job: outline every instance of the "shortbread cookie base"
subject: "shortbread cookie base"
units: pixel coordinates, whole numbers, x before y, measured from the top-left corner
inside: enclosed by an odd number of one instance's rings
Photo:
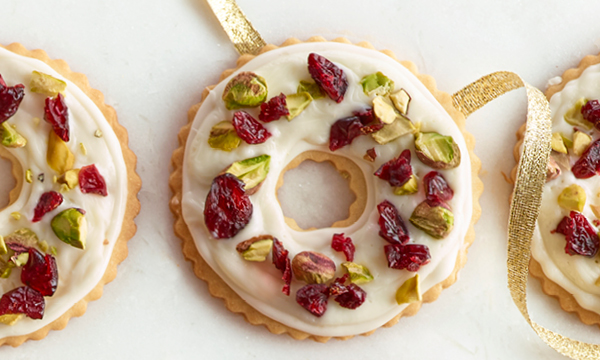
[[[1,46],[14,53],[42,61],[50,66],[63,76],[77,85],[95,104],[100,110],[114,131],[120,143],[128,174],[128,196],[125,213],[120,234],[114,247],[109,263],[101,280],[87,295],[56,320],[44,327],[27,335],[6,337],[0,340],[0,345],[9,345],[16,347],[28,340],[39,340],[44,338],[50,330],[60,330],[64,328],[72,317],[79,317],[85,313],[88,302],[99,299],[102,295],[103,287],[115,278],[117,273],[117,265],[127,257],[127,242],[136,232],[135,218],[139,212],[140,206],[137,195],[141,187],[141,180],[135,171],[137,159],[135,155],[128,147],[128,134],[125,128],[118,123],[115,110],[104,103],[104,95],[99,91],[91,88],[87,79],[84,74],[72,72],[66,62],[62,60],[51,60],[43,50],[27,50],[22,44],[14,43],[7,46]],[[22,185],[21,172],[17,172],[20,168],[16,160],[10,157],[4,149],[0,147],[0,156],[7,157],[13,163],[13,174],[18,184],[10,193],[10,203],[16,199]]]
[[[263,325],[271,332],[275,334],[287,334],[293,338],[299,340],[309,338],[318,342],[326,342],[333,337],[325,336],[318,336],[294,329],[265,316],[249,305],[218,276],[203,259],[196,248],[192,237],[181,213],[182,179],[182,171],[185,148],[191,126],[197,112],[213,85],[206,88],[203,93],[201,102],[191,107],[188,113],[188,124],[181,129],[178,136],[180,146],[174,152],[172,158],[173,171],[170,177],[169,184],[174,195],[171,200],[170,207],[175,218],[174,229],[175,233],[182,241],[182,247],[185,258],[192,262],[194,272],[197,277],[207,282],[211,295],[224,300],[226,307],[232,312],[242,314],[247,321],[254,325]],[[471,160],[473,200],[473,213],[470,225],[464,240],[463,246],[458,254],[454,269],[450,276],[433,287],[423,295],[423,300],[411,304],[395,317],[382,326],[389,327],[397,323],[402,316],[411,316],[417,313],[423,303],[431,302],[437,299],[443,289],[448,287],[456,281],[458,270],[464,266],[468,248],[474,239],[474,224],[479,219],[481,212],[478,200],[483,190],[483,184],[477,176],[481,167],[480,160],[473,154],[474,142],[473,136],[465,131],[464,126],[465,120],[463,115],[452,106],[451,96],[436,89],[435,81],[431,76],[419,74],[414,64],[406,61],[399,62],[418,78],[434,96],[454,120],[464,136]],[[255,57],[251,55],[242,55],[238,60],[235,69],[228,69],[221,74],[220,81],[226,78],[239,68]],[[295,38],[290,38],[283,43],[281,47],[297,44],[303,42]],[[273,45],[265,45],[258,55],[279,47]],[[321,37],[311,37],[306,42],[323,42],[328,41]],[[375,50],[373,46],[365,41],[355,45]],[[336,38],[334,42],[352,44],[349,40],[342,38]],[[387,49],[381,52],[397,60],[394,54]],[[346,340],[354,336],[336,337],[336,339]],[[355,217],[351,206],[349,219]],[[360,335],[371,335],[375,329]],[[312,159],[310,155],[305,159]]]

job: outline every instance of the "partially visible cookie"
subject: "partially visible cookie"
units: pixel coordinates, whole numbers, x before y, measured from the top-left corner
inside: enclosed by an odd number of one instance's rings
[[[71,71],[63,60],[52,60],[41,50],[29,51],[18,43],[0,47],[0,130],[1,139],[0,156],[10,159],[17,185],[10,193],[9,205],[0,212],[0,344],[17,346],[29,339],[40,340],[50,331],[64,328],[71,317],[83,315],[88,302],[100,298],[104,285],[115,278],[117,265],[127,257],[126,243],[137,230],[133,220],[139,211],[137,195],[142,182],[135,172],[136,157],[128,147],[127,131],[118,123],[115,111],[105,103],[102,93],[91,88],[85,76]]]
[[[477,201],[483,187],[476,175],[481,165],[472,152],[474,141],[464,130],[464,117],[452,107],[450,96],[437,90],[431,77],[418,74],[413,63],[397,61],[391,52],[378,53],[368,44],[351,45],[345,38],[326,43],[323,38],[311,38],[306,44],[292,38],[279,47],[267,45],[256,58],[244,54],[238,61],[237,69],[224,71],[220,84],[206,88],[201,103],[189,109],[189,122],[179,133],[180,146],[174,153],[170,185],[174,193],[170,206],[176,218],[175,232],[183,241],[183,254],[193,263],[196,275],[208,283],[211,294],[224,300],[229,311],[243,314],[251,324],[266,326],[272,333],[286,333],[297,339],[311,338],[323,342],[333,337],[346,339],[359,334],[368,335],[381,326],[393,326],[400,317],[414,315],[423,302],[430,302],[456,280],[457,272],[466,262],[466,250],[474,239],[473,225],[481,212]],[[348,220],[324,229],[303,231],[283,215],[276,194],[284,172],[305,159],[331,162],[357,182],[351,188],[357,196]],[[343,252],[331,248],[347,244],[350,237],[355,248],[353,261]],[[321,70],[331,75],[320,78]],[[380,228],[387,218],[389,227]],[[426,195],[424,180],[430,185]],[[308,268],[316,264],[316,273]],[[352,274],[352,281],[343,275]]]

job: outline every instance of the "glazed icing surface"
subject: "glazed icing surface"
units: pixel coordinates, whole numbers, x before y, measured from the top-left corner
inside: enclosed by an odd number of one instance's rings
[[[596,218],[589,205],[600,205],[600,177],[596,176],[586,179],[576,179],[571,171],[563,169],[559,177],[546,183],[543,191],[542,206],[538,221],[538,225],[532,243],[532,255],[541,265],[546,276],[573,295],[579,304],[584,308],[600,314],[600,287],[594,284],[600,276],[600,261],[598,256],[591,258],[578,255],[571,256],[565,253],[566,240],[564,234],[552,233],[564,216],[569,216],[569,211],[562,208],[558,205],[557,198],[564,188],[575,183],[582,187],[585,191],[587,198],[583,213],[590,222]],[[600,65],[594,65],[585,69],[580,77],[567,83],[563,90],[554,94],[550,100],[550,106],[552,114],[553,132],[560,132],[571,139],[574,132],[573,127],[564,120],[564,115],[581,97],[590,100],[600,98]],[[571,166],[577,161],[578,157],[570,153],[570,162]],[[595,141],[598,137],[597,131],[593,130],[588,132]]]
[[[385,200],[394,203],[408,227],[412,243],[426,244],[430,249],[432,261],[420,268],[421,289],[423,293],[451,275],[471,220],[472,208],[471,171],[468,151],[461,133],[451,118],[417,78],[395,60],[379,52],[351,45],[328,42],[299,44],[267,52],[250,61],[210,92],[195,117],[187,143],[183,168],[182,208],[185,221],[203,258],[222,279],[249,304],[265,315],[290,327],[318,336],[346,336],[367,332],[383,325],[400,313],[406,306],[396,304],[395,291],[408,279],[414,276],[412,272],[388,268],[383,248],[386,243],[379,235],[377,204]],[[433,131],[452,136],[460,148],[462,156],[461,165],[455,169],[440,171],[454,190],[455,197],[449,202],[455,216],[454,228],[447,238],[437,241],[407,222],[413,210],[425,198],[421,180],[418,194],[397,197],[386,182],[372,175],[383,163],[397,156],[405,149],[411,149],[413,171],[419,179],[432,170],[416,159],[413,136],[407,135],[381,146],[369,136],[362,136],[334,153],[352,160],[360,167],[366,179],[368,198],[365,210],[355,223],[345,228],[325,228],[309,231],[296,231],[287,225],[276,195],[277,180],[288,163],[301,153],[310,150],[328,152],[329,130],[335,121],[371,106],[372,98],[364,94],[360,82],[362,77],[380,70],[395,82],[395,89],[403,88],[412,96],[408,116],[414,123],[421,122],[423,131]],[[228,152],[210,148],[207,142],[211,127],[222,120],[231,119],[234,111],[226,110],[221,97],[226,83],[239,71],[252,71],[266,79],[270,98],[280,93],[294,94],[300,80],[311,80],[307,67],[307,57],[312,51],[324,56],[345,71],[349,85],[343,101],[338,104],[328,98],[313,101],[301,114],[289,122],[283,119],[263,125],[274,135],[263,144],[255,145],[242,144],[235,150]],[[273,266],[270,255],[264,263],[244,261],[234,248],[238,243],[261,234],[270,234],[279,239],[290,253],[290,260],[297,253],[308,250],[320,252],[333,259],[337,266],[336,277],[344,274],[339,265],[345,261],[344,255],[330,248],[333,233],[344,233],[352,239],[356,247],[354,262],[368,267],[375,279],[369,283],[359,285],[368,293],[365,303],[355,310],[343,309],[330,297],[327,312],[318,319],[295,302],[295,293],[304,284],[293,279],[290,297],[282,294],[281,272]],[[203,211],[206,197],[213,179],[230,163],[266,153],[271,156],[270,171],[260,190],[250,197],[254,207],[252,218],[248,225],[232,239],[212,240],[204,224]],[[375,147],[379,155],[373,163],[363,160],[366,149]],[[248,109],[254,117],[258,119],[258,109]]]
[[[0,47],[0,73],[9,87],[18,84],[25,84],[25,96],[16,114],[7,120],[8,124],[16,126],[17,131],[27,139],[27,146],[20,148],[4,148],[21,164],[23,180],[26,169],[32,169],[33,183],[23,182],[22,189],[16,201],[0,211],[0,235],[5,236],[20,228],[28,228],[34,231],[40,239],[57,248],[57,260],[59,280],[56,292],[52,297],[46,297],[46,310],[42,320],[34,320],[24,317],[14,326],[0,324],[0,338],[29,334],[49,324],[63,314],[92,290],[102,278],[121,230],[127,197],[127,171],[118,139],[101,111],[87,95],[73,83],[66,79],[42,61],[18,55]],[[29,84],[33,70],[48,74],[67,82],[65,101],[69,110],[70,140],[67,145],[75,157],[74,169],[94,163],[106,181],[108,193],[107,197],[91,194],[83,194],[78,187],[63,193],[64,201],[58,208],[46,214],[40,222],[32,223],[33,211],[42,193],[53,190],[60,191],[60,184],[53,182],[53,177],[61,175],[50,168],[46,161],[47,145],[51,126],[43,120],[45,95],[29,92]],[[57,213],[72,207],[85,209],[88,228],[86,250],[80,250],[62,242],[53,233],[50,222]],[[20,279],[20,271],[13,271],[8,279],[0,279],[0,295],[22,285]],[[12,212],[18,212],[22,215],[19,221],[10,217]],[[81,152],[80,143],[84,144],[88,154]],[[94,136],[96,129],[104,134],[99,138]],[[38,181],[37,176],[44,173],[44,182]]]

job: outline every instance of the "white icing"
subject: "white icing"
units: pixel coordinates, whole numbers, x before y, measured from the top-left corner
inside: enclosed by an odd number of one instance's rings
[[[42,320],[33,320],[25,317],[14,326],[0,325],[0,338],[28,334],[37,330],[57,319],[93,289],[103,276],[121,229],[127,198],[127,171],[122,154],[120,143],[112,129],[99,109],[87,95],[73,83],[67,80],[46,64],[41,61],[18,55],[0,47],[0,73],[8,85],[25,84],[25,96],[16,114],[6,122],[15,126],[18,132],[28,140],[24,148],[7,149],[22,165],[24,178],[26,169],[32,169],[33,183],[23,182],[22,190],[15,202],[0,211],[0,234],[5,236],[20,228],[31,228],[40,238],[58,249],[57,261],[59,280],[56,292],[52,297],[46,297],[46,310]],[[53,176],[59,175],[47,165],[46,158],[48,137],[51,126],[43,120],[44,95],[32,93],[28,90],[33,69],[48,74],[67,82],[65,100],[69,110],[70,140],[67,145],[75,157],[74,169],[94,163],[107,182],[108,197],[91,194],[83,194],[78,187],[63,194],[64,201],[57,209],[45,215],[41,221],[32,224],[33,211],[42,193],[52,190],[59,191],[61,185],[53,183]],[[88,232],[86,249],[82,251],[64,243],[55,236],[50,225],[52,218],[61,211],[73,207],[86,209]],[[0,279],[0,295],[22,285],[20,279],[20,271],[14,269],[9,279]],[[18,221],[9,216],[13,212],[18,212],[23,216]],[[37,176],[42,173],[46,176],[43,183],[37,180]],[[84,144],[87,150],[87,156],[81,152],[80,143]],[[104,135],[100,138],[95,137],[94,132],[99,129]],[[41,119],[37,125],[33,118]]]
[[[397,305],[394,292],[415,273],[388,268],[383,249],[386,243],[379,235],[377,204],[387,199],[394,203],[407,224],[413,242],[428,245],[433,260],[419,270],[422,292],[426,291],[449,276],[455,267],[456,258],[471,220],[472,206],[470,160],[462,135],[448,114],[423,85],[406,69],[393,59],[378,52],[351,45],[332,43],[316,43],[295,45],[268,52],[247,63],[238,71],[253,71],[266,79],[270,95],[295,93],[299,80],[311,80],[306,66],[309,52],[319,53],[340,66],[347,75],[349,86],[343,102],[337,104],[329,99],[313,101],[304,112],[290,122],[284,119],[266,124],[273,137],[260,146],[243,144],[232,152],[212,149],[206,144],[211,127],[219,121],[232,118],[233,111],[225,110],[221,97],[227,78],[211,91],[195,117],[187,144],[183,170],[183,215],[201,255],[225,282],[253,307],[267,316],[289,326],[315,335],[328,336],[343,336],[364,333],[385,324],[406,307]],[[276,196],[275,187],[281,171],[296,156],[307,150],[328,151],[329,130],[333,122],[369,106],[371,99],[365,95],[359,82],[362,77],[380,70],[394,81],[397,89],[404,88],[412,97],[408,116],[415,122],[422,122],[422,131],[433,131],[452,136],[459,146],[463,157],[461,165],[456,169],[441,171],[455,191],[455,197],[450,201],[455,217],[455,228],[445,240],[435,240],[411,225],[408,220],[413,210],[424,198],[421,181],[418,195],[396,196],[388,184],[372,175],[384,162],[399,155],[403,149],[411,148],[413,170],[420,179],[430,170],[415,157],[413,136],[404,136],[384,146],[376,144],[369,136],[358,137],[352,144],[334,152],[352,159],[362,170],[367,184],[368,199],[365,210],[357,222],[346,228],[326,228],[304,232],[295,231],[287,226]],[[265,263],[245,262],[234,249],[239,242],[261,234],[270,234],[278,238],[290,252],[290,259],[300,251],[311,250],[324,253],[338,264],[338,276],[342,275],[339,264],[345,261],[343,254],[331,250],[332,234],[341,232],[352,238],[356,248],[355,262],[367,266],[375,277],[374,281],[360,286],[367,292],[366,302],[356,310],[343,309],[331,298],[325,314],[318,319],[295,302],[295,293],[304,284],[294,280],[290,297],[282,294],[281,272],[274,267],[269,258]],[[204,225],[203,214],[205,199],[213,178],[229,163],[267,153],[271,156],[270,171],[260,190],[250,197],[255,210],[250,223],[233,239],[217,240],[211,239]],[[366,150],[375,146],[379,155],[373,164],[362,159]],[[256,118],[258,109],[249,109]]]
[[[590,220],[596,218],[588,204],[600,205],[600,176],[594,176],[588,179],[576,179],[571,171],[562,170],[560,177],[549,182],[544,186],[541,210],[535,235],[532,242],[532,255],[541,265],[546,276],[573,295],[577,301],[582,307],[600,314],[600,287],[594,284],[600,276],[600,261],[597,256],[590,258],[578,255],[571,256],[565,253],[565,236],[557,233],[551,234],[564,216],[569,216],[569,212],[558,205],[557,200],[558,196],[564,188],[574,183],[579,185],[586,191],[587,199],[583,214]],[[570,81],[563,90],[553,95],[550,101],[553,125],[553,132],[560,132],[571,139],[574,132],[573,127],[564,120],[564,115],[580,98],[593,99],[600,99],[600,65],[593,65],[584,70],[578,79]],[[571,166],[577,160],[578,156],[570,156]],[[596,131],[589,132],[593,137],[597,139]]]

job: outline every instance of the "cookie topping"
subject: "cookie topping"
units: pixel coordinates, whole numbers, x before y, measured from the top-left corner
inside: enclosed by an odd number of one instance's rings
[[[410,150],[406,149],[397,157],[383,164],[383,165],[373,174],[383,180],[387,181],[392,187],[401,187],[411,179],[412,175],[412,168],[410,164],[411,156]]]
[[[333,279],[336,269],[335,263],[325,255],[314,251],[303,251],[294,256],[292,263],[292,270],[297,280],[303,281],[309,284],[321,284]]]
[[[248,224],[251,218],[253,210],[252,204],[244,189],[245,184],[235,176],[229,173],[225,173],[216,177],[213,181],[209,192],[207,196],[204,211],[204,219],[207,227],[214,238],[219,239],[230,238],[234,236]]]
[[[434,132],[430,132],[422,133],[420,132],[415,135],[415,145],[417,157],[425,164],[435,169],[451,169],[457,167],[460,163],[460,150],[458,146],[453,140],[451,136],[444,136]]]
[[[348,86],[348,82],[345,73],[340,68],[324,57],[314,53],[308,55],[308,70],[311,76],[330,98],[338,103],[342,102]]]
[[[390,244],[383,246],[388,263],[388,267],[401,270],[406,269],[409,271],[414,272],[418,271],[420,267],[428,263],[431,258],[429,249],[426,245],[418,244],[408,244],[404,245],[398,244]]]
[[[355,247],[350,237],[345,237],[343,233],[339,233],[333,235],[331,247],[336,251],[344,253],[346,260],[350,262],[354,260]]]
[[[12,87],[7,86],[7,85],[0,74],[0,123],[4,122],[15,114],[18,109],[21,102],[25,94],[24,91],[24,85],[18,84]]]
[[[231,151],[236,148],[241,144],[241,139],[237,134],[235,129],[233,125],[230,121],[221,121],[212,127],[210,133],[209,137],[208,142],[211,148],[219,149],[225,151]]]
[[[286,97],[282,92],[281,94],[272,98],[267,102],[260,104],[260,110],[259,119],[264,122],[269,122],[279,120],[282,116],[286,116],[290,114],[289,110],[288,110],[286,101]]]
[[[410,239],[406,226],[399,214],[395,206],[389,201],[386,200],[377,206],[379,214],[379,218],[378,222],[380,227],[379,235],[391,244],[406,244]]]
[[[56,78],[50,75],[33,70],[29,86],[31,92],[43,94],[50,97],[56,97],[60,92],[64,97],[64,92],[67,86],[66,82]]]
[[[247,107],[256,107],[265,101],[268,94],[267,85],[265,79],[252,72],[241,72],[230,80],[226,86],[223,93],[222,98],[228,110],[232,110]]]
[[[34,210],[34,216],[31,222],[36,222],[40,221],[45,214],[57,208],[63,201],[63,197],[60,193],[53,191],[48,191],[50,192],[43,193],[40,198]]]
[[[396,291],[396,300],[399,305],[406,303],[410,303],[422,300],[422,295],[420,291],[419,276],[417,273],[415,276],[405,281],[400,288]]]
[[[34,319],[42,319],[45,308],[45,301],[43,295],[39,292],[27,286],[23,286],[12,290],[2,295],[0,299],[0,315],[17,314],[23,314],[28,317]]]
[[[271,137],[271,133],[260,123],[245,111],[235,111],[233,118],[232,123],[238,136],[248,144],[261,144]]]
[[[108,194],[105,178],[100,174],[94,163],[93,165],[83,166],[79,171],[78,176],[79,184],[81,191],[85,194],[96,194],[102,196],[107,196]]]
[[[582,212],[586,202],[586,194],[584,189],[580,186],[576,184],[573,184],[563,189],[563,190],[558,197],[558,202],[559,206],[567,210],[573,211]]]
[[[597,233],[583,214],[573,211],[570,212],[570,217],[564,217],[558,225],[557,229],[555,231],[566,236],[566,241],[565,252],[570,255],[580,255],[588,257],[593,257],[597,254],[600,247],[600,241]]]
[[[53,130],[59,138],[65,142],[69,142],[70,133],[68,109],[63,96],[60,92],[55,98],[48,97],[45,101],[44,116],[45,121],[51,124]]]
[[[427,234],[436,239],[444,239],[451,231],[454,224],[454,216],[447,204],[446,204],[434,195],[424,201],[417,206],[408,220],[416,227],[427,233]]]
[[[394,82],[382,73],[378,72],[363,77],[360,83],[362,85],[364,93],[369,96],[386,96],[394,90]]]

